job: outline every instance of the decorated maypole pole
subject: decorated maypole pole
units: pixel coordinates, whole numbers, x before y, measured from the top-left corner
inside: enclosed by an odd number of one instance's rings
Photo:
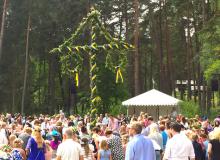
[[[96,34],[96,24],[93,24],[91,31],[91,46],[93,46],[93,50],[90,50],[89,55],[90,70],[89,74],[91,75],[89,75],[90,81],[90,107],[91,107],[90,111],[92,115],[96,115],[95,114],[97,111],[96,107],[95,103],[96,104],[98,99],[96,82],[97,74],[96,76],[97,70],[96,57],[97,55],[95,51],[96,49],[95,45],[96,43],[95,44]],[[92,23],[94,23],[93,21]]]
[[[105,65],[110,69],[116,71],[116,83],[119,83],[119,79],[123,83],[123,79],[121,69],[124,64],[124,59],[126,59],[126,55],[124,51],[135,48],[133,46],[127,43],[117,39],[113,38],[110,34],[105,28],[101,22],[100,17],[100,13],[96,10],[92,9],[86,18],[83,19],[83,20],[77,29],[76,32],[71,35],[72,36],[56,48],[52,49],[50,53],[54,54],[56,53],[60,55],[60,60],[62,71],[62,73],[71,76],[75,77],[76,86],[78,87],[79,83],[79,73],[82,69],[83,59],[82,54],[89,54],[90,73],[89,71],[90,85],[90,107],[89,112],[93,118],[97,112],[97,108],[99,103],[102,99],[98,96],[97,79],[98,68],[97,65],[97,54],[105,54],[106,60]],[[90,31],[90,42],[88,42],[88,45],[76,45],[76,41],[80,38],[80,36],[87,26]],[[102,44],[98,43],[98,37],[102,35]],[[117,57],[117,61],[111,59],[115,56]],[[95,120],[92,122],[95,123]]]

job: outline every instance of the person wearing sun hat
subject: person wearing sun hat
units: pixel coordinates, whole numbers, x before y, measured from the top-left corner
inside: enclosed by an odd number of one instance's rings
[[[50,141],[50,145],[53,151],[52,152],[52,158],[55,158],[56,156],[57,149],[59,145],[61,142],[59,139],[60,135],[56,130],[54,130],[50,133],[52,137],[52,140]]]

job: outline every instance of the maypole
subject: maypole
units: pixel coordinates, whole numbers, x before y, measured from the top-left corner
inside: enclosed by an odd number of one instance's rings
[[[97,54],[105,53],[106,60],[105,65],[108,65],[111,69],[116,71],[116,84],[120,79],[122,83],[123,81],[121,70],[124,62],[123,61],[126,57],[123,51],[126,50],[133,49],[134,47],[127,43],[117,39],[113,38],[110,34],[105,28],[101,22],[100,17],[100,13],[93,8],[86,18],[84,18],[75,32],[71,36],[71,37],[64,42],[58,47],[51,50],[52,54],[56,53],[60,55],[60,60],[62,68],[64,74],[68,74],[70,76],[75,76],[76,86],[78,86],[78,79],[79,73],[82,69],[83,57],[81,55],[85,53],[89,55],[90,71],[89,75],[90,81],[90,107],[89,111],[92,117],[97,113],[97,106],[101,99],[98,95],[97,80],[97,73],[98,69],[97,64]],[[86,28],[90,29],[90,42],[86,45],[76,45],[76,42],[85,29]],[[113,55],[117,53],[119,64],[115,64],[112,60]],[[102,37],[104,44],[98,44],[98,37],[102,35]],[[112,62],[107,62],[107,59]],[[109,51],[115,51],[111,53]]]

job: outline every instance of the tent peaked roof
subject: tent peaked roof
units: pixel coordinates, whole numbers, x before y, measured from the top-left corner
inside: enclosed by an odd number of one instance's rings
[[[153,89],[149,91],[132,98],[127,100],[123,102],[122,101],[122,105],[127,106],[175,106],[181,101],[171,96],[154,89]]]

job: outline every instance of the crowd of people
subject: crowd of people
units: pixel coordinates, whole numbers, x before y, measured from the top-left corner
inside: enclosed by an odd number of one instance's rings
[[[0,160],[6,159],[13,160],[75,160],[190,160],[220,160],[220,116],[210,122],[208,118],[202,118],[197,115],[193,118],[189,119],[180,114],[175,116],[160,116],[158,120],[154,120],[154,118],[146,113],[142,112],[137,116],[128,117],[123,114],[116,117],[107,113],[104,115],[96,115],[96,124],[93,126],[91,122],[92,118],[88,115],[82,117],[79,115],[72,115],[67,117],[61,110],[59,114],[51,116],[47,115],[31,116],[22,116],[19,114],[0,114]]]

